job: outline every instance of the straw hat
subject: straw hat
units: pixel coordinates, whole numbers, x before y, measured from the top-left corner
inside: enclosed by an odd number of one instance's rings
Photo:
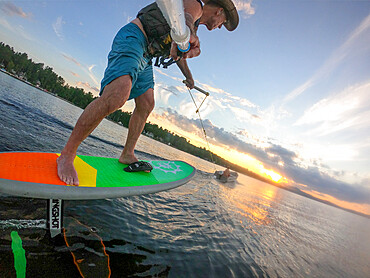
[[[203,0],[203,1],[206,5],[208,2],[217,4],[223,8],[225,12],[227,19],[227,20],[224,24],[225,28],[229,31],[234,31],[237,27],[239,22],[239,18],[238,13],[234,4],[232,0]]]

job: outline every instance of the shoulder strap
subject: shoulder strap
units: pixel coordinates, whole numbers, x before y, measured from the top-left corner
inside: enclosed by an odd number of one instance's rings
[[[194,27],[198,28],[200,23],[200,18],[198,19],[194,22]],[[203,8],[203,4],[201,0],[197,0],[197,2],[199,2],[201,6],[202,10]]]

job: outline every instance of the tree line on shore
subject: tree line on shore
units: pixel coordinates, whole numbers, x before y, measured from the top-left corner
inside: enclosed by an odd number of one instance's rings
[[[15,52],[13,48],[0,42],[0,65],[5,68],[8,72],[13,74],[17,77],[33,85],[46,90],[84,109],[95,97],[90,92],[86,94],[82,88],[72,87],[66,83],[64,79],[56,74],[51,67],[47,66],[42,63],[37,63],[31,60],[26,53]]]

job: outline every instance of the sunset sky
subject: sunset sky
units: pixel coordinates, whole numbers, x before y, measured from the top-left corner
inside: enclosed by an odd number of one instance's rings
[[[200,110],[212,151],[251,170],[300,189],[319,198],[331,201],[370,215],[370,1],[308,1],[290,0],[280,1],[234,0],[240,13],[240,24],[236,31],[230,33],[225,29],[210,31],[201,25],[198,32],[202,52],[200,56],[188,61],[197,85],[211,93]],[[0,41],[13,46],[16,51],[25,52],[35,61],[50,66],[71,85],[81,87],[97,96],[107,61],[107,57],[114,36],[121,27],[134,18],[139,10],[152,1],[104,0],[49,1],[36,0],[32,1],[0,1]],[[175,65],[167,69],[158,68],[154,70],[156,85],[155,89],[156,107],[149,120],[190,139],[193,144],[206,147],[196,110],[187,90],[182,83],[183,77]],[[193,90],[197,103],[201,102],[205,96]],[[132,110],[133,102],[126,104],[123,110]]]

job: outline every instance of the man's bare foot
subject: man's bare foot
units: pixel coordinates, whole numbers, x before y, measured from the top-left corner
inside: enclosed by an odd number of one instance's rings
[[[119,161],[120,163],[129,165],[130,164],[138,161],[138,159],[133,155],[125,155],[123,153],[119,159]]]
[[[69,185],[75,185],[75,186],[79,185],[79,182],[77,173],[73,164],[74,158],[74,156],[71,157],[67,157],[62,154],[62,155],[57,158],[58,171],[58,175],[61,181],[62,181]]]

